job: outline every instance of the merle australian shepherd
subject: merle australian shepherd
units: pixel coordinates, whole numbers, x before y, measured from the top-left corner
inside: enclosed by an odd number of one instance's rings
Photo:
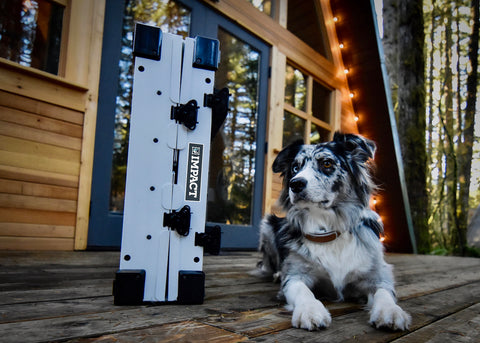
[[[384,259],[382,243],[378,240],[383,231],[383,226],[378,215],[369,208],[369,200],[375,187],[370,174],[372,161],[376,147],[373,142],[357,135],[336,133],[332,141],[315,145],[305,145],[300,141],[291,144],[279,153],[273,164],[273,171],[282,175],[284,186],[279,201],[286,213],[285,219],[269,214],[261,223],[259,250],[263,253],[263,261],[258,264],[262,274],[269,274],[281,280],[280,296],[287,302],[287,309],[292,311],[292,326],[311,330],[328,327],[331,322],[331,315],[319,299],[338,300],[364,300],[370,312],[370,323],[376,327],[386,327],[397,330],[407,330],[410,323],[410,316],[396,304],[392,268]]]

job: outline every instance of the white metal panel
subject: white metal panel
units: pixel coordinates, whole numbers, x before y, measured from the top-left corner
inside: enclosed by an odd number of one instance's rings
[[[178,146],[181,150],[179,156],[179,164],[178,183],[173,195],[176,200],[177,210],[187,204],[191,209],[191,229],[188,236],[182,236],[172,231],[170,245],[169,285],[168,300],[173,302],[177,297],[178,274],[179,270],[201,271],[203,263],[203,248],[195,245],[195,233],[203,233],[205,229],[206,215],[206,198],[208,183],[208,176],[211,124],[212,117],[210,108],[203,106],[204,94],[213,94],[214,71],[206,70],[193,67],[195,40],[191,38],[186,38],[184,44],[184,51],[181,84],[180,89],[180,101],[183,105],[191,100],[196,100],[199,107],[198,111],[197,124],[195,130],[190,130],[179,124]],[[200,186],[198,201],[189,201],[186,196],[188,179],[189,151],[191,144],[202,146],[202,156]]]
[[[183,40],[181,36],[164,33],[161,45],[161,57],[159,61],[136,57],[133,92],[124,217],[120,269],[127,270],[144,269],[146,276],[144,294],[144,301],[176,301],[178,297],[178,281],[179,271],[201,271],[203,263],[203,247],[195,246],[195,234],[204,232],[205,227],[211,126],[211,109],[204,106],[204,95],[213,93],[214,71],[193,68],[195,40],[190,38]],[[191,130],[171,119],[171,107],[180,104],[186,104],[191,100],[196,100],[199,107],[196,129]],[[179,210],[186,205],[191,207],[191,222],[189,234],[184,236],[175,231],[163,226],[164,214]],[[175,178],[173,171],[174,156],[178,156],[178,172]]]
[[[169,246],[169,229],[163,227],[163,213],[171,208],[172,176],[172,165],[173,151],[168,143],[166,128],[171,124],[170,113],[171,106],[176,104],[171,100],[178,100],[183,42],[181,37],[164,33],[161,45],[161,61],[156,61],[139,57],[135,58],[134,84],[132,102],[132,112],[130,124],[130,134],[122,240],[120,269],[144,269],[146,273],[144,301],[164,301],[166,292],[167,267]],[[167,191],[168,202],[161,201]],[[178,85],[174,89],[171,85]]]

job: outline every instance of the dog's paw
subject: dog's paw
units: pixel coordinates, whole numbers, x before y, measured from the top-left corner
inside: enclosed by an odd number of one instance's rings
[[[411,323],[411,318],[409,314],[396,304],[390,304],[383,306],[374,306],[370,313],[370,324],[378,328],[389,328],[395,330],[407,330]]]
[[[315,299],[314,301],[297,305],[293,310],[292,321],[292,325],[297,328],[308,329],[306,330],[312,331],[312,330],[325,328],[329,326],[331,322],[331,315],[321,302]]]

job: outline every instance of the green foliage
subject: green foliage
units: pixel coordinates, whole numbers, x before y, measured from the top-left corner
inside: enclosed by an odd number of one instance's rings
[[[466,112],[468,94],[472,93],[468,88],[467,77],[474,76],[478,87],[477,70],[472,70],[467,48],[471,42],[473,12],[470,6],[474,3],[466,0],[446,1],[424,0],[426,71],[427,134],[427,154],[429,158],[427,187],[429,191],[429,214],[428,223],[431,242],[431,254],[475,254],[476,250],[467,246],[466,237],[468,210],[478,206],[480,198],[478,194],[478,180],[471,171],[473,161],[473,168],[479,168],[478,163],[480,159],[478,148],[472,152],[474,138],[473,127],[475,119]]]
[[[466,249],[465,256],[471,257],[475,257],[480,258],[480,249],[475,247],[469,246],[467,246]]]

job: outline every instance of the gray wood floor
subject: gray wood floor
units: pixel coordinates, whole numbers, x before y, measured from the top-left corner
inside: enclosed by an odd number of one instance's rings
[[[203,305],[169,305],[114,306],[111,294],[114,275],[118,268],[119,252],[14,252],[2,251],[0,255],[0,342],[42,342],[61,341],[84,342],[280,342],[459,342],[480,342],[480,259],[413,255],[388,255],[387,260],[395,266],[397,292],[401,306],[412,314],[413,324],[410,331],[405,333],[374,329],[368,325],[368,313],[357,304],[333,303],[326,304],[333,317],[332,325],[326,330],[312,332],[291,328],[290,315],[276,298],[278,284],[261,280],[249,274],[260,258],[256,252],[231,252],[205,258],[206,286],[206,297]]]

